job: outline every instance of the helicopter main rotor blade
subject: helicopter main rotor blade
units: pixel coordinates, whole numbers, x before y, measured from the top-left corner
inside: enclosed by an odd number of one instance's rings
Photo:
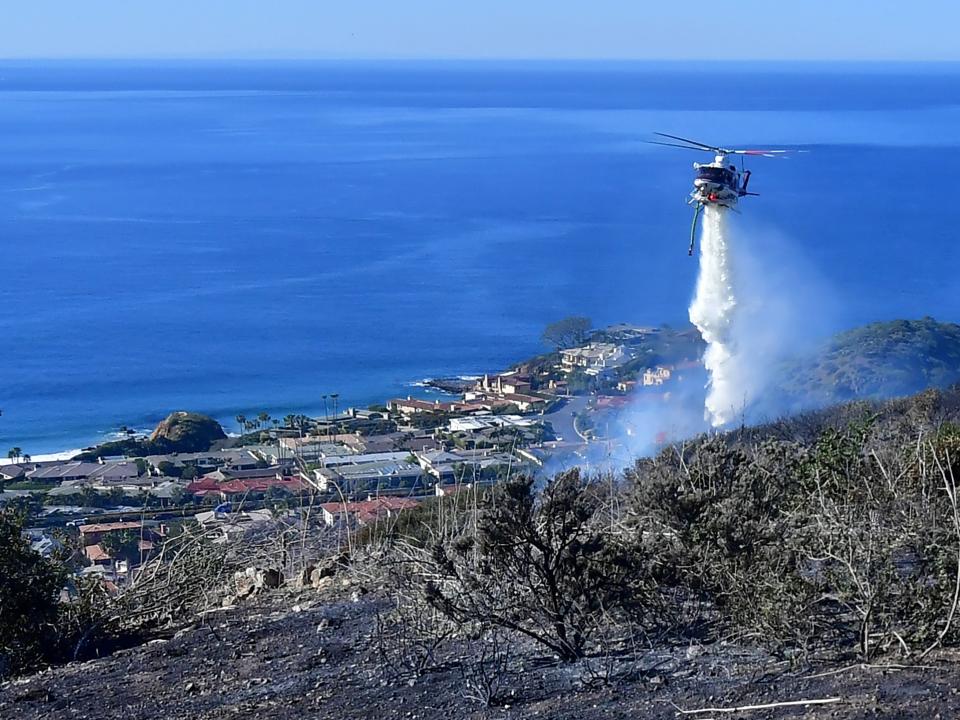
[[[749,150],[733,150],[729,151],[731,154],[746,155],[770,157],[775,157],[792,152],[789,150],[783,150],[779,149],[769,150],[751,149]]]
[[[685,149],[700,152],[704,151],[704,148],[695,147],[687,145],[683,145],[675,143],[670,143],[655,141],[643,141],[647,144],[651,144],[670,147]]]
[[[714,146],[707,145],[703,143],[685,138],[664,133],[656,132],[653,134],[660,136],[681,141],[700,148],[704,150],[715,151],[720,151],[721,149]]]

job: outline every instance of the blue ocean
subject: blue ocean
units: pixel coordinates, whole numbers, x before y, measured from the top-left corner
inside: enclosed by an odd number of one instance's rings
[[[692,212],[684,203],[696,154],[644,144],[656,130],[731,146],[803,149],[789,160],[753,160],[751,188],[762,194],[743,204],[744,217],[813,272],[831,298],[829,324],[834,330],[874,320],[928,315],[960,322],[960,282],[954,170],[960,162],[960,67],[947,65],[314,62],[233,63],[3,62],[0,66],[0,445],[36,454],[78,447],[108,437],[122,425],[145,429],[176,408],[208,412],[232,428],[235,414],[318,412],[325,394],[339,393],[341,406],[367,404],[417,392],[420,378],[492,371],[538,351],[543,325],[570,314],[588,315],[595,323],[685,324],[697,268],[686,249]]]

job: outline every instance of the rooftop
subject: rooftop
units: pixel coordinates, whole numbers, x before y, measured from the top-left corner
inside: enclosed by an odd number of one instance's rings
[[[143,524],[141,521],[123,521],[119,522],[92,524],[82,525],[78,527],[81,534],[118,531],[119,530],[136,529],[140,529]]]
[[[363,501],[342,503],[338,502],[332,502],[321,504],[320,508],[331,514],[348,513],[367,513],[379,511],[397,511],[418,506],[418,501],[409,498],[381,497]]]

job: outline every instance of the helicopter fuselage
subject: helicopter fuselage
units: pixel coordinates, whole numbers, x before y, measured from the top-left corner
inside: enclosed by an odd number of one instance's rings
[[[746,189],[749,178],[749,172],[739,173],[735,166],[726,162],[726,155],[718,154],[712,163],[693,163],[696,173],[693,190],[688,200],[688,204],[713,205],[731,208],[735,207],[740,197],[748,194]]]

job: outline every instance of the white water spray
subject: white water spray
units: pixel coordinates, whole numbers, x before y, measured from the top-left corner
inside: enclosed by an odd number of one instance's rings
[[[700,265],[695,296],[689,308],[689,319],[700,331],[707,346],[703,361],[709,374],[708,390],[705,402],[705,418],[715,427],[723,426],[731,421],[746,403],[735,343],[734,326],[738,305],[734,282],[734,272],[728,247],[729,230],[727,209],[708,205],[703,211],[700,245]]]

